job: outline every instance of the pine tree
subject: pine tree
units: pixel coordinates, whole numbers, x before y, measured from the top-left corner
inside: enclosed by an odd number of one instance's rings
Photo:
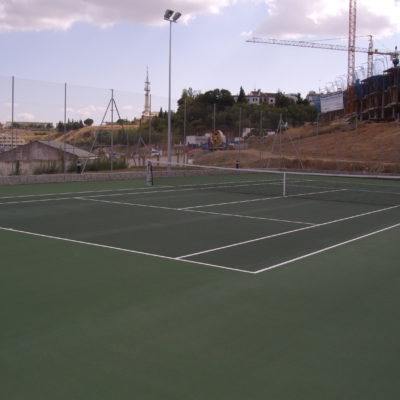
[[[246,102],[246,95],[242,86],[240,88],[239,94],[237,100],[238,103],[242,103]]]

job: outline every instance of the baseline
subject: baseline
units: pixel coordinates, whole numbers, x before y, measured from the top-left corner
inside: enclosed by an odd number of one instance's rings
[[[141,255],[149,256],[157,258],[183,262],[193,264],[211,267],[214,268],[227,270],[254,275],[256,273],[253,271],[243,270],[241,269],[224,266],[208,263],[201,262],[190,260],[183,260],[173,257],[156,254],[134,250],[122,248],[111,246],[90,242],[83,241],[72,239],[49,235],[26,231],[5,227],[0,226],[0,230],[33,236],[56,240],[79,244],[96,247],[114,250],[124,252]]]

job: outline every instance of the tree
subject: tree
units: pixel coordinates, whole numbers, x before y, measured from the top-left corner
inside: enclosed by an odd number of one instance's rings
[[[213,105],[214,104],[224,107],[228,106],[232,106],[235,102],[233,97],[229,91],[225,89],[213,89],[215,90],[208,91],[203,94],[200,94],[198,97],[199,102],[205,104]]]
[[[294,103],[294,102],[291,98],[287,97],[283,92],[279,91],[278,92],[276,96],[276,100],[275,103],[276,107],[281,108],[285,108],[290,107],[288,106]]]
[[[239,93],[237,100],[237,103],[243,103],[247,102],[246,97],[246,95],[243,88],[242,87],[241,85]]]
[[[64,130],[64,123],[60,121],[56,124],[56,130],[59,132],[63,132]]]
[[[182,106],[186,103],[193,103],[196,99],[198,97],[199,93],[195,91],[191,88],[190,87],[187,89],[183,89],[181,97],[178,101],[178,106]]]
[[[308,100],[307,99],[303,99],[300,93],[297,93],[296,98],[297,96],[296,104],[310,105],[308,104],[310,104]]]
[[[68,119],[67,123],[65,125],[65,130],[67,131],[76,130],[81,128],[84,126],[82,120],[77,121]],[[59,121],[56,126],[57,131],[59,132],[63,132],[64,130],[64,123],[60,121]]]
[[[94,120],[90,118],[88,118],[83,121],[85,126],[92,126],[94,122]]]

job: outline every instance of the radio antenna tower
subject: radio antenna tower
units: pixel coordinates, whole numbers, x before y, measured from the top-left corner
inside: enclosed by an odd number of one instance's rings
[[[144,109],[142,115],[142,117],[146,118],[150,118],[151,114],[151,108],[150,91],[151,91],[149,78],[148,71],[148,66],[147,68],[146,75],[146,79],[144,88],[145,94],[145,100]]]

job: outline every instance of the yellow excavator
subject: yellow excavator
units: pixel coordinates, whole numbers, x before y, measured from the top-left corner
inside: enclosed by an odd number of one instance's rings
[[[211,146],[210,150],[217,150],[226,149],[226,138],[222,131],[218,130],[214,130],[212,133],[211,142],[212,146]]]

